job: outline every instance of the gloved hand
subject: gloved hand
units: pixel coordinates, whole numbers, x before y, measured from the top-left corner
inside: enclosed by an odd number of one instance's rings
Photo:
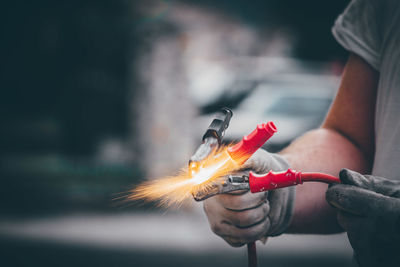
[[[379,177],[367,175],[362,175],[356,172],[344,169],[340,173],[340,178],[343,184],[334,185],[329,188],[326,193],[326,198],[328,202],[339,210],[338,215],[338,222],[346,230],[350,242],[354,250],[355,257],[360,266],[400,266],[400,181],[394,181]]]
[[[231,245],[236,247],[270,236],[278,235],[285,231],[289,225],[293,211],[294,195],[294,187],[290,187],[266,192],[256,193],[254,194],[249,191],[239,191],[226,194],[217,195],[204,201],[204,209],[209,221],[212,231],[223,238],[227,242]],[[277,171],[285,170],[289,168],[289,164],[279,155],[266,152],[265,150],[260,149],[243,165],[243,171],[248,173],[249,169],[257,173],[265,173],[270,170]]]

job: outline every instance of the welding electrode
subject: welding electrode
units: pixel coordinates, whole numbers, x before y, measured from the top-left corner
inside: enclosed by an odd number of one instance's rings
[[[233,113],[229,108],[222,108],[216,115],[216,116],[209,126],[202,138],[202,144],[198,148],[194,154],[189,161],[189,169],[192,173],[192,171],[197,171],[198,163],[203,160],[217,149],[218,149],[221,144],[225,131],[228,127],[231,118]]]

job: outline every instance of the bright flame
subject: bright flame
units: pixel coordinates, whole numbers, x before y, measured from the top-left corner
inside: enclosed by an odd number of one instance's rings
[[[137,200],[158,201],[160,206],[164,206],[181,205],[184,201],[193,197],[192,194],[195,194],[199,192],[207,192],[211,190],[215,184],[221,182],[221,178],[240,169],[240,167],[236,162],[232,160],[227,151],[228,146],[226,146],[219,149],[200,163],[191,165],[191,168],[182,168],[180,172],[175,176],[171,176],[152,181],[145,182],[130,191],[130,195],[126,196],[126,200]]]

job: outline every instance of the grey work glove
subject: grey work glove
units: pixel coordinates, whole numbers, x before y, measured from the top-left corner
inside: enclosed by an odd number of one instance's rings
[[[379,177],[367,175],[362,175],[356,172],[344,169],[340,173],[340,178],[343,184],[334,185],[329,188],[326,193],[326,198],[328,202],[339,210],[338,215],[338,223],[346,230],[350,242],[354,250],[354,254],[357,261],[360,266],[400,266],[400,181],[394,181]]]
[[[266,192],[256,193],[254,194],[249,191],[241,191],[217,195],[204,201],[204,209],[209,221],[212,231],[221,237],[232,246],[237,247],[258,240],[263,240],[265,237],[278,235],[284,232],[289,225],[293,211],[294,195],[294,187],[290,187]],[[280,155],[268,153],[260,148],[246,163],[243,167],[243,172],[247,172],[250,170],[257,173],[265,173],[271,170],[276,171],[288,170],[289,164]]]

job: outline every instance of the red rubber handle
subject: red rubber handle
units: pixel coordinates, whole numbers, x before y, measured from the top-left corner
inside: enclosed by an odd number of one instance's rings
[[[284,172],[275,172],[271,171],[266,174],[257,175],[250,171],[249,178],[249,186],[252,193],[261,192],[269,190],[281,188],[295,185],[302,184],[301,173],[289,169]]]
[[[228,152],[231,157],[234,161],[240,165],[246,162],[251,156],[253,154],[277,131],[276,127],[273,122],[267,122],[269,123],[261,124],[257,125],[257,128],[253,132],[246,136],[238,143],[232,147],[228,148]]]
[[[279,172],[275,172],[271,171],[266,174],[257,175],[250,171],[249,178],[249,186],[252,193],[260,192],[291,186],[301,184],[304,182],[313,182],[336,183],[341,183],[340,179],[334,176],[328,174],[320,173],[307,172],[303,173],[289,169],[287,171]]]

